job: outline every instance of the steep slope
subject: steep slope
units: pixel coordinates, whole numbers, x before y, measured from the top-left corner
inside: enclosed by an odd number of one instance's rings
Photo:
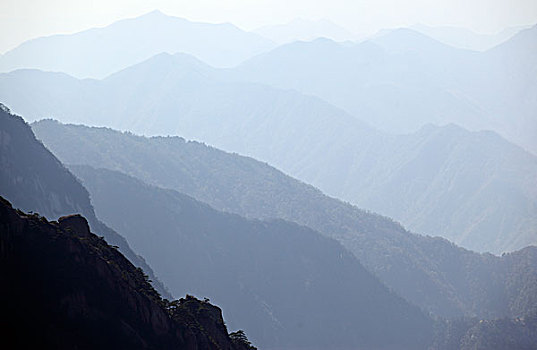
[[[529,316],[515,319],[509,319],[505,318],[493,320],[485,320],[469,319],[450,321],[443,326],[441,334],[437,336],[432,348],[439,350],[508,350],[512,349],[529,350],[534,349],[537,342],[537,318],[534,314]]]
[[[413,134],[390,139],[376,140],[368,145],[367,149],[356,150],[352,157],[352,163],[337,176],[344,181],[338,185],[336,177],[331,179],[327,177],[320,180],[327,192],[348,201],[399,220],[412,231],[442,236],[466,248],[482,252],[499,253],[516,250],[537,242],[537,157],[506,141],[493,132],[470,132],[454,125],[442,127],[428,126]]]
[[[31,129],[20,117],[11,114],[5,106],[0,105],[0,195],[11,201],[14,206],[23,210],[37,212],[50,219],[69,214],[80,213],[87,217],[93,231],[105,237],[110,244],[119,246],[120,250],[136,265],[144,269],[151,277],[157,289],[165,296],[169,296],[163,285],[154,276],[152,271],[142,258],[133,252],[124,238],[100,222],[95,215],[87,191],[53,154],[48,151],[35,137]]]
[[[95,28],[68,35],[56,35],[30,40],[0,56],[0,71],[5,72],[20,68],[34,68],[62,72],[82,78],[102,78],[112,73],[162,52],[174,53],[181,52],[192,54],[212,65],[222,67],[233,66],[252,56],[271,49],[275,44],[269,40],[253,33],[244,32],[231,24],[214,24],[193,22],[180,18],[169,16],[157,11],[135,18],[122,20],[102,28]]]
[[[143,254],[176,296],[186,293],[209,297],[224,309],[228,323],[233,328],[242,325],[253,341],[263,348],[306,348],[310,349],[333,348],[422,348],[430,341],[432,328],[429,321],[414,307],[392,294],[361,266],[355,257],[333,240],[328,239],[309,229],[282,221],[253,221],[220,212],[177,192],[149,186],[128,176],[108,170],[97,170],[84,166],[76,166],[72,169],[90,191],[98,213],[109,225],[125,235],[134,248]]]
[[[67,164],[84,164],[123,172],[150,184],[177,190],[221,210],[255,218],[280,218],[308,226],[329,237],[337,239],[357,256],[363,264],[386,284],[408,300],[435,314],[449,316],[466,315],[484,317],[521,316],[536,301],[528,298],[533,287],[525,282],[536,280],[535,263],[522,264],[525,255],[515,254],[514,262],[507,265],[508,257],[497,258],[489,254],[481,255],[459,248],[443,239],[426,237],[411,234],[390,219],[362,211],[353,206],[328,197],[312,187],[286,176],[272,167],[249,158],[223,152],[195,142],[187,142],[177,137],[162,137],[146,138],[102,128],[64,125],[51,121],[43,121],[33,125],[36,134]],[[527,254],[537,251],[532,247]]]
[[[4,198],[0,197],[0,268],[3,284],[0,293],[2,311],[1,334],[4,343],[17,348],[66,349],[116,349],[120,348],[139,349],[213,349],[246,350],[251,347],[234,342],[227,333],[220,311],[217,307],[190,297],[171,303],[161,299],[160,295],[153,289],[141,269],[135,267],[120,253],[102,239],[90,232],[87,221],[81,216],[77,215],[60,218],[57,222],[50,222],[36,214],[26,214],[13,208]]]
[[[535,188],[536,158],[491,133],[471,133],[451,125],[442,128],[426,127],[415,133],[396,136],[384,134],[365,125],[343,111],[313,97],[256,84],[226,82],[219,72],[188,56],[163,54],[117,73],[102,81],[79,81],[64,75],[30,71],[19,71],[0,76],[0,96],[31,120],[52,116],[63,121],[111,127],[147,135],[180,135],[187,138],[200,140],[225,150],[251,156],[277,167],[290,175],[314,185],[330,195],[394,218],[416,232],[440,235],[470,249],[498,253],[515,250],[534,243],[537,217]],[[346,50],[326,40],[326,51],[335,57]],[[445,47],[439,44],[430,48],[440,56]],[[427,39],[417,35],[413,40],[420,42]]]

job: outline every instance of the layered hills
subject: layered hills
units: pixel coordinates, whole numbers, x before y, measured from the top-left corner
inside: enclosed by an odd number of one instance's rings
[[[458,247],[444,239],[413,235],[390,219],[361,210],[351,205],[326,196],[314,188],[287,176],[266,164],[245,157],[223,152],[196,142],[189,142],[177,137],[159,137],[147,138],[108,129],[59,124],[53,121],[43,121],[32,125],[38,137],[66,164],[77,164],[123,172],[150,184],[187,194],[220,210],[260,219],[280,218],[310,227],[324,235],[338,240],[384,283],[405,298],[433,314],[453,317],[465,315],[487,318],[524,316],[535,303],[531,296],[536,287],[535,254],[535,247],[499,257],[488,254],[478,254]],[[99,180],[88,176],[89,186],[102,205],[115,199],[107,197],[106,176],[102,175]]]
[[[88,349],[92,348],[255,350],[243,331],[229,333],[223,317],[232,329],[242,328],[262,349],[397,349],[474,350],[534,349],[537,337],[537,25],[485,37],[449,28],[387,29],[361,42],[344,41],[355,36],[330,21],[298,21],[248,32],[228,23],[214,24],[195,22],[155,12],[69,35],[55,35],[30,40],[0,56],[0,100],[33,122],[32,127],[0,102],[0,271],[5,285],[0,291],[3,314],[0,336],[17,348]],[[187,297],[172,301],[172,295]]]
[[[252,56],[267,51],[275,46],[273,42],[253,33],[246,32],[229,23],[214,24],[189,21],[185,19],[166,15],[159,11],[154,11],[139,17],[126,19],[101,28],[95,28],[72,34],[53,35],[29,40],[0,56],[0,71],[4,72],[20,68],[34,68],[51,71],[64,72],[82,78],[102,78],[112,73],[162,52],[174,53],[179,52],[193,54],[212,65],[223,67],[235,65]]]
[[[307,42],[298,42],[280,46],[269,52],[255,57],[240,65],[233,73],[248,81],[267,83],[280,88],[292,88],[305,93],[316,95],[380,129],[397,133],[415,131],[427,123],[443,124],[455,123],[472,130],[494,130],[509,140],[536,154],[537,146],[534,136],[537,132],[536,111],[537,107],[535,99],[537,84],[535,70],[537,25],[518,33],[506,41],[484,52],[458,49],[441,43],[425,35],[409,29],[398,29],[386,32],[370,40],[352,45],[346,45],[323,39]]]
[[[424,348],[432,339],[431,321],[415,307],[409,305],[386,289],[379,281],[363,268],[356,258],[337,243],[308,228],[280,220],[258,221],[216,211],[208,206],[178,192],[147,185],[129,176],[113,171],[82,166],[70,167],[90,191],[99,214],[112,227],[122,233],[155,269],[174,295],[192,294],[207,297],[225,310],[226,319],[232,328],[243,327],[254,343],[265,348],[303,348],[316,349],[329,348],[342,349],[359,347],[372,348]]]
[[[246,329],[256,343],[266,348],[338,347],[342,349],[360,347],[394,349],[425,349],[433,338],[432,320],[420,310],[392,292],[360,264],[357,258],[342,247],[337,241],[323,236],[309,228],[285,221],[268,221],[248,220],[239,216],[216,211],[208,206],[180,193],[156,189],[124,175],[109,173],[115,199],[123,202],[110,213],[99,211],[120,229],[152,265],[157,264],[157,275],[163,279],[174,295],[183,295],[187,292],[211,298],[224,307],[230,324]],[[68,203],[74,200],[70,193],[82,193],[89,204],[87,192],[71,173],[34,137],[28,125],[20,118],[11,114],[4,108],[2,116],[2,155],[5,185],[1,189],[19,202],[39,203],[39,198],[50,207],[63,198]],[[98,311],[101,305],[83,308],[83,315]],[[75,226],[84,226],[84,230],[89,236],[89,226],[79,218]],[[92,279],[81,276],[82,283],[93,283]],[[87,212],[95,217],[92,206],[88,204]],[[175,311],[177,304],[163,304]],[[49,286],[38,286],[42,290],[47,291]],[[75,206],[74,212],[83,212]],[[21,194],[22,200],[13,193]]]
[[[19,71],[0,76],[0,94],[18,111],[23,112],[31,119],[53,116],[59,120],[100,126],[107,126],[148,135],[180,135],[190,139],[201,140],[222,149],[250,156],[270,164],[299,179],[315,186],[330,195],[394,218],[415,232],[440,235],[470,249],[498,254],[536,244],[537,210],[536,176],[537,157],[508,142],[493,132],[471,132],[451,124],[443,127],[426,126],[417,132],[405,135],[390,135],[377,131],[318,98],[256,84],[223,81],[217,71],[188,56],[157,55],[150,60],[113,75],[102,81],[80,81],[64,75],[32,71]]]

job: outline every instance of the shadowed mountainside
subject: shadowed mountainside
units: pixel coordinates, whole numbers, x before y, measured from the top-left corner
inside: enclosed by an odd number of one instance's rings
[[[68,170],[63,166],[59,160],[36,139],[30,127],[21,117],[11,114],[5,106],[0,105],[0,195],[11,201],[14,206],[24,211],[37,212],[49,219],[53,219],[61,216],[79,213],[87,218],[93,231],[105,237],[108,243],[118,246],[121,251],[134,264],[140,267],[149,274],[156,287],[165,297],[169,297],[169,293],[154,275],[151,269],[142,258],[132,251],[126,240],[97,219],[90,201],[88,192]]]
[[[525,253],[517,252],[500,258],[489,254],[482,255],[462,249],[443,239],[427,237],[411,234],[398,224],[387,218],[366,212],[355,207],[324,195],[314,188],[287,176],[272,167],[249,158],[223,152],[196,142],[189,142],[177,137],[161,137],[147,138],[103,128],[91,128],[82,126],[64,125],[51,121],[43,121],[33,125],[36,134],[67,164],[80,164],[123,172],[150,184],[179,191],[221,210],[253,218],[280,218],[313,228],[324,235],[338,240],[387,285],[408,300],[437,315],[450,316],[465,315],[492,318],[505,316],[514,317],[522,316],[537,303],[531,296],[537,287],[535,266],[524,256],[533,256],[537,248],[529,248]],[[97,191],[95,196],[105,200]]]
[[[266,348],[344,349],[360,347],[371,348],[423,348],[431,339],[432,330],[430,321],[414,307],[407,305],[402,299],[387,291],[381,283],[362,267],[355,257],[344,249],[335,241],[322,236],[308,228],[280,220],[263,222],[216,211],[208,206],[180,193],[147,185],[131,177],[108,170],[98,170],[85,166],[76,166],[72,169],[90,191],[99,215],[112,227],[125,235],[134,248],[144,255],[175,296],[187,293],[208,297],[222,307],[232,328],[242,325],[256,345]]]
[[[2,317],[0,333],[4,342],[20,348],[63,349],[186,349],[191,350],[211,349],[242,350],[254,349],[246,344],[234,341],[228,334],[219,308],[191,297],[172,302],[162,299],[147,280],[147,275],[133,265],[116,249],[97,236],[90,232],[87,221],[80,215],[61,217],[58,221],[50,222],[37,214],[27,214],[12,208],[9,202],[0,196],[0,270],[3,282],[0,294]]]

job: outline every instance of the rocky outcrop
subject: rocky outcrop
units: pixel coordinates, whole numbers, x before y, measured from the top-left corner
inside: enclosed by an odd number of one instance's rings
[[[190,296],[184,299],[171,302],[162,298],[149,283],[147,275],[133,265],[114,247],[108,245],[105,240],[91,233],[86,219],[79,215],[63,217],[56,222],[50,222],[37,214],[26,214],[13,208],[9,202],[0,197],[0,274],[3,286],[0,290],[0,302],[3,316],[0,327],[0,336],[3,342],[15,344],[17,348],[72,349],[184,349],[192,350],[211,349],[241,350],[248,349],[247,345],[237,343],[228,334],[219,308]]]

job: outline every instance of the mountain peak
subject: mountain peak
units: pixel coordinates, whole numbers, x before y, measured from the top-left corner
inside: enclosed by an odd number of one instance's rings
[[[354,39],[355,35],[348,30],[325,18],[315,20],[311,20],[302,18],[296,18],[289,22],[284,24],[264,26],[253,31],[271,40],[282,44],[297,41],[310,41],[319,37],[326,37],[336,41],[345,41]]]
[[[445,55],[448,49],[451,54],[452,50],[459,50],[464,53],[467,50],[460,49],[456,49],[449,45],[443,43],[427,35],[410,28],[397,28],[392,30],[378,32],[380,33],[370,40],[377,44],[386,50],[393,53],[403,53],[411,51],[428,52],[437,52]]]
[[[127,77],[135,80],[143,76],[156,78],[158,76],[166,76],[173,72],[181,76],[192,73],[207,76],[214,68],[195,57],[189,54],[183,53],[169,54],[171,53],[162,52],[151,57],[139,63],[119,71],[108,76],[105,80],[109,81]]]
[[[168,16],[166,15],[161,11],[158,9],[156,9],[148,13],[147,14],[147,15],[158,16]]]
[[[184,20],[183,18],[179,17],[171,16],[164,13],[160,10],[159,9],[155,9],[151,11],[143,14],[132,19],[150,18],[151,19],[175,19]]]

